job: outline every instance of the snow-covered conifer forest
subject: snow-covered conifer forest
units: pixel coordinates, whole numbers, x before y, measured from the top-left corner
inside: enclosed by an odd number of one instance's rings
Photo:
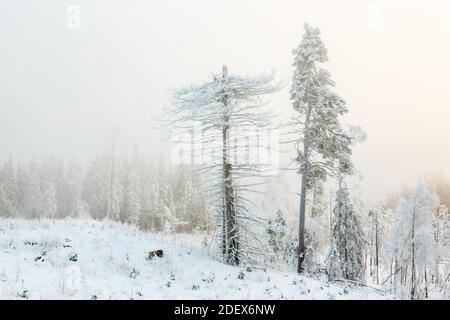
[[[119,11],[131,14],[128,21],[133,27],[114,37],[136,37],[135,47],[116,46],[110,57],[85,59],[87,66],[69,67],[73,52],[64,51],[48,65],[69,77],[73,89],[66,91],[64,79],[52,80],[54,91],[48,90],[45,83],[24,81],[20,95],[14,96],[16,79],[0,75],[0,131],[0,206],[0,299],[413,299],[450,299],[450,181],[443,171],[429,164],[446,160],[449,141],[438,140],[445,132],[436,133],[436,153],[422,152],[425,138],[417,138],[410,147],[419,152],[408,154],[406,131],[434,132],[432,127],[444,114],[421,120],[422,127],[411,127],[407,115],[389,108],[381,123],[372,124],[378,111],[363,109],[365,103],[381,105],[391,99],[409,104],[420,90],[410,89],[409,96],[398,100],[390,85],[376,87],[377,95],[372,92],[376,71],[371,65],[374,56],[349,44],[363,47],[364,40],[337,35],[328,24],[296,22],[289,50],[272,48],[274,53],[260,56],[251,50],[249,35],[271,47],[271,39],[284,37],[273,29],[260,38],[257,28],[245,29],[243,36],[232,27],[224,33],[246,38],[245,44],[226,50],[220,65],[213,64],[212,33],[200,39],[201,51],[186,43],[198,29],[195,24],[215,23],[192,19],[192,28],[176,26],[182,34],[168,43],[171,26],[160,27],[168,32],[159,45],[172,48],[164,54],[154,42],[148,51],[144,50],[145,34],[140,28],[148,25],[146,12],[135,7]],[[91,32],[106,30],[90,17],[92,6],[75,5],[66,8],[68,37],[76,43],[74,52],[89,55],[90,50],[81,39],[103,39],[105,47],[116,42],[107,37],[91,38]],[[168,60],[177,67],[170,80],[154,78],[141,48],[160,63]],[[384,8],[373,7],[367,23],[370,32],[382,32]],[[377,44],[396,50],[399,43],[379,37]],[[44,76],[45,71],[38,63],[29,72]],[[23,37],[27,28],[7,20]],[[0,69],[19,78],[19,73],[0,63]],[[72,127],[54,121],[63,113]],[[37,102],[62,100],[48,109]],[[420,97],[424,108],[438,100]],[[348,80],[347,71],[366,78]],[[393,183],[396,172],[408,175]],[[26,108],[43,108],[37,116]],[[176,5],[164,13],[179,14]],[[353,55],[365,55],[366,65]],[[131,71],[132,76],[121,80],[120,75]],[[248,62],[242,64],[234,63],[237,56]],[[261,5],[268,16],[276,13]],[[58,148],[57,139],[65,140],[62,148]],[[61,132],[72,131],[70,140]],[[139,123],[145,130],[135,134]],[[74,103],[65,103],[64,93]],[[204,3],[206,13],[214,9]],[[83,117],[75,121],[78,109]],[[156,100],[161,106],[151,108]],[[421,165],[413,166],[415,157]],[[17,13],[12,6],[5,9]],[[134,78],[150,80],[146,83]]]

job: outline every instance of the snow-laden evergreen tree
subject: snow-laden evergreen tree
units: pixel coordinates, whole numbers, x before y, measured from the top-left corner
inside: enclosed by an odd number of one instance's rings
[[[139,196],[139,179],[137,171],[137,164],[136,159],[133,159],[132,163],[128,163],[128,161],[124,161],[122,164],[121,180],[122,200],[120,203],[120,213],[121,221],[130,223],[137,226],[139,224],[141,212],[141,206]]]
[[[331,281],[339,279],[343,279],[343,276],[342,263],[339,251],[337,248],[336,243],[333,242],[330,247],[326,260],[326,267],[329,281],[330,280]]]
[[[10,197],[8,193],[4,188],[4,187],[0,185],[0,217],[10,217],[16,215],[17,212],[14,203],[12,202]]]
[[[305,258],[303,262],[304,266],[304,269],[308,272],[312,274],[318,273],[320,268],[318,257],[319,246],[317,234],[314,233],[307,229],[305,231]]]
[[[297,154],[298,172],[302,175],[299,217],[299,239],[298,272],[302,273],[304,269],[302,264],[305,258],[305,219],[307,191],[311,189],[316,181],[320,180],[324,181],[328,175],[351,172],[352,166],[350,159],[351,152],[350,145],[352,141],[351,137],[344,132],[339,121],[339,117],[347,112],[345,101],[338,95],[331,90],[334,85],[327,70],[319,66],[328,60],[327,51],[320,37],[320,30],[305,24],[305,31],[302,42],[294,52],[294,72],[290,94],[294,109],[297,113],[291,124],[290,133],[295,134],[294,138]]]
[[[39,204],[38,209],[39,207],[40,216],[50,218],[56,218],[57,212],[56,191],[55,186],[49,182],[43,182],[40,192],[41,192],[40,197]]]
[[[17,188],[16,189],[16,193],[15,202],[17,211],[17,215],[23,217],[25,216],[25,206],[26,208],[25,201],[25,195],[27,179],[27,172],[25,164],[19,163],[15,171],[16,184]]]
[[[283,247],[283,243],[286,233],[286,228],[287,228],[285,219],[282,211],[278,208],[275,218],[268,221],[268,225],[266,231],[269,237],[269,244],[273,251],[275,255],[279,254]]]
[[[108,203],[109,199],[108,194],[108,179],[107,173],[104,172],[100,156],[96,156],[93,160],[91,160],[87,168],[86,173],[84,184],[83,193],[83,197],[89,205],[91,214],[94,219],[101,219],[105,218],[108,211]]]
[[[330,280],[339,280],[332,278],[333,274],[340,274],[333,269],[340,265],[342,278],[360,283],[365,283],[364,255],[365,247],[365,240],[359,218],[352,205],[348,191],[341,181],[336,197],[336,202],[334,210],[334,220],[332,236],[332,243],[328,257],[328,266],[334,270],[328,270]]]
[[[328,192],[325,191],[325,183],[322,181],[316,181],[307,200],[310,204],[307,210],[307,215],[309,222],[305,227],[305,242],[306,252],[305,261],[309,260],[304,269],[308,272],[314,272],[317,265],[316,257],[311,257],[311,259],[307,258],[308,252],[317,255],[318,253],[328,249],[330,242],[330,226],[329,201],[330,201]]]
[[[24,191],[23,202],[24,206],[23,208],[24,212],[24,216],[28,218],[37,218],[42,217],[43,213],[41,211],[42,194],[41,192],[40,169],[39,164],[34,160],[29,163],[28,167],[24,176],[25,181],[24,184]]]
[[[26,166],[20,164],[15,167],[11,160],[0,165],[0,216],[34,218],[52,218],[79,217],[101,219],[108,218],[113,220],[135,224],[144,230],[163,231],[166,220],[170,220],[175,232],[192,232],[194,228],[209,231],[211,227],[203,202],[198,200],[203,198],[199,187],[202,182],[191,174],[192,168],[188,166],[171,167],[165,168],[161,161],[159,166],[149,163],[135,151],[132,157],[117,156],[115,160],[115,170],[113,208],[118,213],[111,217],[107,214],[110,207],[111,173],[110,166],[111,160],[109,154],[93,157],[86,170],[73,159],[67,166],[62,160],[46,158],[41,161],[32,161]]]
[[[173,188],[174,198],[176,209],[176,215],[179,221],[178,230],[182,232],[191,232],[195,229],[205,228],[207,223],[202,217],[202,213],[204,212],[204,201],[201,190],[200,185],[193,169],[193,166],[180,164],[175,169],[174,181],[172,182],[174,186]]]
[[[165,208],[166,211],[164,215],[164,219],[162,231],[166,234],[169,235],[173,235],[175,234],[178,227],[178,226],[183,224],[183,220],[182,222],[176,215],[176,212],[173,212],[167,205]]]
[[[58,218],[62,217],[67,216],[69,211],[67,198],[68,196],[67,184],[66,173],[66,169],[64,163],[62,159],[48,158],[43,162],[43,168],[42,179],[47,180],[46,182],[54,189],[56,206],[55,211],[55,215],[51,218]]]
[[[165,227],[167,220],[171,220],[174,212],[172,189],[170,178],[170,170],[164,164],[160,158],[157,167],[155,174],[156,180],[154,186],[154,200],[155,200],[153,212],[154,221],[153,222],[153,226],[154,230],[163,231]],[[172,225],[169,221],[170,226]]]
[[[16,173],[14,169],[14,164],[11,158],[0,170],[0,216],[8,217],[17,215],[18,211],[18,205],[17,201],[18,193],[18,185],[16,177]]]
[[[118,221],[120,216],[121,186],[111,166],[112,166],[111,155],[105,152],[102,156],[97,156],[90,162],[85,179],[83,193],[84,198],[90,207],[92,216],[96,219],[102,219],[107,218]]]
[[[228,74],[227,66],[223,66],[222,74],[214,75],[212,80],[203,84],[173,91],[172,109],[168,111],[171,126],[183,128],[193,123],[202,125],[202,134],[194,137],[194,143],[199,144],[202,151],[208,158],[202,167],[203,173],[209,177],[204,189],[205,195],[217,217],[217,222],[221,231],[221,243],[223,259],[227,264],[237,265],[244,259],[248,260],[250,254],[261,254],[254,247],[256,240],[245,240],[253,234],[253,228],[248,226],[258,221],[252,213],[251,204],[248,197],[248,190],[251,184],[244,182],[249,179],[260,176],[261,170],[260,162],[252,158],[251,150],[255,147],[255,142],[248,142],[253,145],[236,143],[236,140],[242,136],[242,132],[248,129],[254,130],[268,125],[271,119],[270,114],[263,109],[264,103],[258,98],[262,95],[269,94],[277,90],[279,86],[275,84],[273,75],[265,75],[251,78]]]
[[[156,178],[155,170],[154,166],[152,162],[147,161],[140,156],[137,161],[138,163],[138,169],[139,185],[138,189],[139,193],[139,201],[141,208],[141,213],[139,221],[140,228],[144,230],[149,230],[153,227],[154,213],[153,211],[156,203],[155,196],[155,187],[157,183]]]
[[[313,192],[311,208],[311,217],[313,218],[324,215],[327,209],[327,204],[325,196],[325,189],[324,184],[322,181],[318,181],[314,186],[313,188]]]
[[[390,249],[392,257],[396,260],[394,274],[397,275],[396,280],[400,280],[400,285],[407,288],[410,299],[416,299],[422,297],[427,297],[429,288],[428,287],[428,278],[434,268],[439,251],[434,235],[436,219],[436,212],[439,207],[439,198],[430,192],[426,185],[422,184],[405,199],[401,199],[396,209],[397,218],[393,227],[390,241],[391,247]]]
[[[89,217],[89,208],[88,204],[84,201],[83,197],[83,193],[84,171],[82,166],[73,159],[68,166],[66,174],[66,186],[67,216],[76,218],[83,217]]]

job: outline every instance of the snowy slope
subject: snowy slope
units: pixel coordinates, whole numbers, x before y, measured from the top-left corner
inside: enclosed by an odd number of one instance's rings
[[[273,271],[247,270],[224,265],[202,252],[199,245],[201,238],[187,235],[172,237],[143,233],[131,227],[111,222],[80,221],[76,220],[55,221],[51,220],[33,221],[0,219],[0,299],[384,299],[391,298],[369,288],[357,288],[347,285],[334,285],[305,277],[301,277],[293,273],[281,273]],[[164,249],[165,257],[145,260],[148,250]]]

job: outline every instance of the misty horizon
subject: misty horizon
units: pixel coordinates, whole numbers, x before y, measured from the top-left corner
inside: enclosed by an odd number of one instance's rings
[[[321,29],[330,60],[326,65],[336,83],[336,90],[347,102],[349,114],[345,116],[344,123],[361,126],[368,136],[367,141],[354,147],[354,162],[364,178],[362,184],[364,192],[371,201],[381,199],[389,193],[414,184],[425,174],[448,176],[450,134],[447,123],[450,118],[449,97],[450,47],[445,40],[450,34],[448,17],[449,2],[436,0],[426,5],[422,2],[398,1],[351,1],[344,7],[328,1],[287,1],[281,6],[274,1],[212,3],[203,1],[151,3],[137,1],[125,6],[116,1],[71,1],[30,3],[23,1],[3,1],[0,5],[2,46],[0,53],[0,162],[12,158],[17,162],[52,156],[85,161],[109,148],[113,130],[117,151],[130,155],[136,146],[148,157],[170,159],[171,146],[157,127],[156,119],[169,104],[170,89],[181,85],[201,83],[227,63],[231,73],[254,75],[275,70],[275,76],[287,85],[268,99],[270,107],[279,113],[277,120],[289,118],[292,107],[288,92],[292,71],[292,51],[301,40],[303,23],[308,22]],[[68,10],[73,5],[80,10],[79,28],[70,29],[72,11]]]

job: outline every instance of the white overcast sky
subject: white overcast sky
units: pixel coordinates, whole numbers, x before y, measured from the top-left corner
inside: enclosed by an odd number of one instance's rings
[[[251,74],[275,70],[279,79],[289,81],[292,71],[292,51],[301,41],[303,23],[308,22],[320,28],[331,58],[327,65],[337,85],[336,90],[346,99],[350,112],[344,121],[362,126],[368,135],[367,141],[355,149],[355,161],[364,176],[365,193],[378,197],[405,184],[413,183],[419,175],[429,172],[449,174],[450,154],[450,0],[402,0],[388,1],[348,0],[335,1],[301,0],[188,0],[138,0],[126,1],[112,0],[58,1],[0,0],[0,161],[12,157],[18,161],[46,155],[74,156],[83,160],[106,147],[113,127],[126,149],[138,144],[140,149],[154,156],[165,155],[170,151],[158,131],[151,128],[153,119],[167,102],[168,87],[202,81],[226,63],[232,73]],[[271,98],[271,105],[282,115],[288,115],[290,107],[287,88]],[[81,15],[81,28],[73,31],[67,28],[67,8],[72,5],[79,6]]]

